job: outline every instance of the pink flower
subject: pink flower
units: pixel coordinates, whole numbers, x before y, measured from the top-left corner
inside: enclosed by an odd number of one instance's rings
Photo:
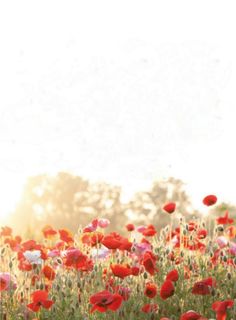
[[[0,273],[0,291],[8,291],[12,289],[14,289],[15,290],[17,286],[15,281],[12,276],[8,273]]]
[[[54,249],[48,252],[48,257],[54,258],[55,257],[60,257],[60,250]]]
[[[98,220],[98,225],[100,228],[104,228],[109,227],[107,226],[111,223],[110,222],[108,219],[103,218]]]
[[[216,241],[220,248],[223,248],[227,246],[228,242],[227,238],[223,237],[225,236],[221,236],[217,238]]]
[[[143,231],[147,228],[144,226],[139,226],[138,225],[137,230],[139,233],[143,233]]]
[[[235,255],[236,257],[236,243],[231,242],[230,244],[229,251],[231,255]]]
[[[96,231],[96,230],[98,226],[98,219],[94,219],[91,223],[86,226],[83,230],[84,234],[86,232],[92,232]]]
[[[134,243],[132,247],[136,255],[138,255],[138,256],[143,254],[147,251],[150,251],[151,249],[151,245],[147,243]]]

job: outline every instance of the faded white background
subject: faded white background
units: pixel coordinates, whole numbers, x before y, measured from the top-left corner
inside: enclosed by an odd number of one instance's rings
[[[14,206],[19,197],[22,186],[27,176],[46,172],[52,174],[60,170],[66,170],[93,180],[104,180],[110,183],[123,186],[126,198],[139,189],[150,187],[153,180],[173,176],[183,180],[195,206],[201,207],[201,198],[208,193],[216,193],[220,201],[236,202],[236,172],[235,168],[236,106],[235,88],[236,82],[236,49],[235,34],[236,26],[234,1],[88,1],[32,1],[8,1],[0,4],[0,209],[2,216]]]

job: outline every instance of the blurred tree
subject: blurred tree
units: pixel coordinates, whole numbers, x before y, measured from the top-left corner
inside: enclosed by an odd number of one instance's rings
[[[171,201],[176,202],[177,209],[173,216],[177,223],[179,216],[194,213],[190,201],[183,188],[184,184],[181,180],[170,178],[164,181],[156,181],[150,190],[136,193],[133,198],[127,203],[121,203],[121,188],[103,182],[97,183],[92,183],[80,177],[64,172],[60,172],[55,176],[49,176],[45,174],[35,176],[28,179],[23,192],[21,200],[17,207],[13,216],[14,225],[18,226],[18,230],[22,232],[23,229],[33,233],[36,228],[40,229],[46,224],[52,225],[55,228],[68,228],[75,232],[81,224],[83,227],[92,221],[91,220],[98,217],[103,218],[108,218],[111,222],[109,231],[126,232],[124,227],[127,222],[132,222],[136,224],[144,224],[153,223],[159,228],[164,227],[169,221],[169,215],[163,212],[162,208],[165,203]]]
[[[29,178],[25,186],[20,203],[18,205],[13,215],[13,219],[20,228],[27,228],[31,230],[36,227],[40,228],[46,224],[51,225],[56,228],[68,228],[75,232],[80,225],[84,226],[89,223],[96,217],[105,217],[111,219],[111,227],[117,228],[117,221],[122,221],[122,211],[120,199],[121,189],[105,183],[90,183],[80,177],[64,172],[59,172],[56,176],[40,175]]]
[[[177,207],[176,212],[172,216],[179,219],[182,215],[186,216],[191,215],[196,215],[198,211],[194,211],[191,204],[189,198],[184,190],[184,184],[181,180],[171,177],[166,180],[158,181],[154,182],[152,187],[150,191],[140,192],[135,194],[134,198],[129,203],[126,207],[126,212],[127,216],[131,216],[140,223],[146,224],[151,223],[155,224],[158,228],[162,228],[169,223],[169,215],[162,210],[164,204],[170,201],[175,202]]]

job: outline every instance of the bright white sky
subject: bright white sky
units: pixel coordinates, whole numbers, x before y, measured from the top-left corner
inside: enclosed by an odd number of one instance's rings
[[[235,190],[236,172],[235,167],[236,107],[236,46],[235,37],[236,23],[234,5],[235,1],[167,1],[101,1],[16,1],[0,2],[0,169],[1,215],[13,208],[19,196],[22,185],[27,176],[46,172],[53,173],[64,169],[94,180],[100,179],[123,186],[127,194],[149,186],[154,179],[173,176],[186,182],[186,188],[197,208],[205,194],[216,193],[221,201],[236,203]]]

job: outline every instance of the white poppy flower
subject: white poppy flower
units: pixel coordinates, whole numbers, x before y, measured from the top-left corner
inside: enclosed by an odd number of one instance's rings
[[[32,264],[40,264],[44,261],[41,258],[41,252],[40,250],[36,250],[30,251],[28,250],[23,253],[23,254],[27,261]]]

